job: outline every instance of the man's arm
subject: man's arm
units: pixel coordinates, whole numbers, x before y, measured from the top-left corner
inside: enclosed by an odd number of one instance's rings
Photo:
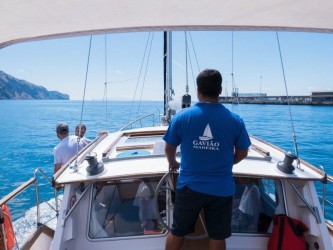
[[[176,149],[178,148],[170,144],[166,143],[165,146],[165,152],[167,159],[169,163],[169,169],[170,171],[174,171],[178,169],[180,165],[178,161],[177,163],[176,156]]]
[[[243,160],[248,154],[248,149],[244,150],[242,150],[235,148],[234,159],[234,164],[236,164]]]
[[[55,164],[54,165],[54,175],[61,167],[61,163],[57,163]]]

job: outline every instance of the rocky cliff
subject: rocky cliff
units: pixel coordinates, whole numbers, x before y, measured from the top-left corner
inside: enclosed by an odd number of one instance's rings
[[[69,100],[69,95],[61,93],[57,91],[49,91],[45,88],[41,86],[38,86],[27,81],[18,79],[10,75],[9,75],[2,71],[0,71],[0,99],[14,99],[18,100],[20,99],[24,100],[33,99],[41,99],[64,100]]]

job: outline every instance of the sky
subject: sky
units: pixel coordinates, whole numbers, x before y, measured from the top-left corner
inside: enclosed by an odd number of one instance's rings
[[[188,55],[186,64],[186,53],[185,32],[172,32],[172,71],[173,87],[176,100],[186,93],[187,83],[192,100],[196,99],[195,78],[200,71],[207,68],[215,68],[221,72],[223,77],[223,96],[231,96],[232,82],[238,89],[239,93],[265,93],[270,96],[276,95],[311,95],[311,91],[333,91],[333,38],[332,34],[279,32],[277,37],[276,33],[271,31],[258,31],[254,32],[246,31],[197,31],[187,32]],[[138,33],[122,33],[93,36],[91,42],[91,48],[89,53],[90,36],[57,39],[13,45],[0,49],[0,70],[15,77],[46,88],[68,94],[72,100],[102,100],[105,96],[109,100],[163,100],[163,32],[152,33],[142,32]]]

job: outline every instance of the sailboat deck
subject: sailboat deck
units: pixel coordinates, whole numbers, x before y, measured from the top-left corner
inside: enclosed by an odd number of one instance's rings
[[[73,171],[72,164],[57,178],[56,182],[62,184],[75,182],[94,181],[110,179],[132,178],[130,177],[162,175],[168,171],[168,163],[164,153],[164,143],[162,137],[167,127],[153,127],[155,128],[134,130],[109,134],[95,148],[92,144],[90,151],[97,154],[98,160],[103,162],[105,170],[101,173],[93,176],[88,175],[86,169],[89,165],[84,159],[78,167],[77,172]],[[281,150],[251,136],[252,145],[247,158],[234,166],[233,171],[235,175],[277,178],[288,178],[314,180],[321,180],[324,176],[319,170],[311,166],[300,163],[300,168],[296,168],[293,174],[286,174],[280,171],[277,167],[277,163],[284,160],[284,152]],[[181,161],[180,153],[177,160]]]

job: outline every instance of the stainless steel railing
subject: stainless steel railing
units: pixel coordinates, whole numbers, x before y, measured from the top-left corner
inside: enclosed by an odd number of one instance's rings
[[[37,227],[43,226],[42,225],[40,221],[40,205],[39,192],[37,176],[39,172],[43,178],[50,184],[50,187],[52,187],[52,182],[42,170],[38,168],[34,172],[34,177],[21,184],[21,185],[1,199],[0,202],[0,211],[2,206],[2,205],[6,204],[22,193],[23,191],[27,190],[30,186],[34,185],[35,192],[36,206],[36,217]],[[59,213],[58,196],[58,191],[54,188],[55,207],[46,202],[55,212],[57,217]],[[15,233],[13,227],[12,229],[15,235]]]

